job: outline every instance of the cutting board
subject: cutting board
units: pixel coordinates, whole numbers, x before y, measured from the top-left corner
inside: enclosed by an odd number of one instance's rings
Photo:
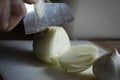
[[[0,41],[0,70],[4,79],[7,80],[95,80],[95,78],[92,71],[92,65],[90,68],[83,72],[79,74],[75,75],[71,74],[68,74],[60,70],[60,69],[53,65],[49,65],[42,62],[38,60],[37,60],[32,51],[32,41]],[[72,46],[73,45],[84,44],[94,44],[88,41],[71,41]],[[99,50],[100,56],[106,53],[106,51],[99,47],[98,46]]]

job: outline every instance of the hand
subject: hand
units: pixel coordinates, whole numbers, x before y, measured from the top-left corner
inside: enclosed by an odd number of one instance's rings
[[[24,2],[29,4],[33,4],[37,1],[35,0],[1,0],[0,3],[0,30],[3,31],[7,32],[12,30],[21,20],[25,15],[27,10],[26,9]],[[45,0],[45,2],[50,2],[50,0]]]

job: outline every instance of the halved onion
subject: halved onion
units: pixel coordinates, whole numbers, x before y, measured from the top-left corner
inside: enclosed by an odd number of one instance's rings
[[[53,64],[57,63],[58,59],[63,53],[63,52],[71,47],[70,41],[68,36],[65,30],[61,27],[53,26],[55,27],[49,27],[46,29],[45,30],[42,34],[43,34],[41,37],[37,37],[34,41],[33,46],[33,51],[38,58],[46,62],[51,63],[55,63]]]
[[[59,60],[59,64],[63,70],[70,73],[74,73],[83,71],[89,68],[98,57],[98,48],[92,45],[85,44],[81,44],[83,45],[74,46],[65,51],[61,56]]]

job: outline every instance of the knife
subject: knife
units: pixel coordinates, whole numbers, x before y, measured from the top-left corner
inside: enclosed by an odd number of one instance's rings
[[[32,34],[37,33],[43,30],[48,27],[53,26],[60,26],[64,24],[66,24],[72,21],[73,19],[73,14],[71,9],[67,4],[63,3],[45,3],[44,0],[38,0],[38,1],[34,6],[34,11],[29,12],[25,17],[23,21],[24,21],[25,34],[28,35],[28,34]]]

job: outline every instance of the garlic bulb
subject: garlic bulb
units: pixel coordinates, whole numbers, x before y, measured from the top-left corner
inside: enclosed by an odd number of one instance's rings
[[[120,55],[117,50],[117,48],[113,53],[109,53],[101,57],[94,63],[93,67],[93,71],[98,80],[120,80]]]

